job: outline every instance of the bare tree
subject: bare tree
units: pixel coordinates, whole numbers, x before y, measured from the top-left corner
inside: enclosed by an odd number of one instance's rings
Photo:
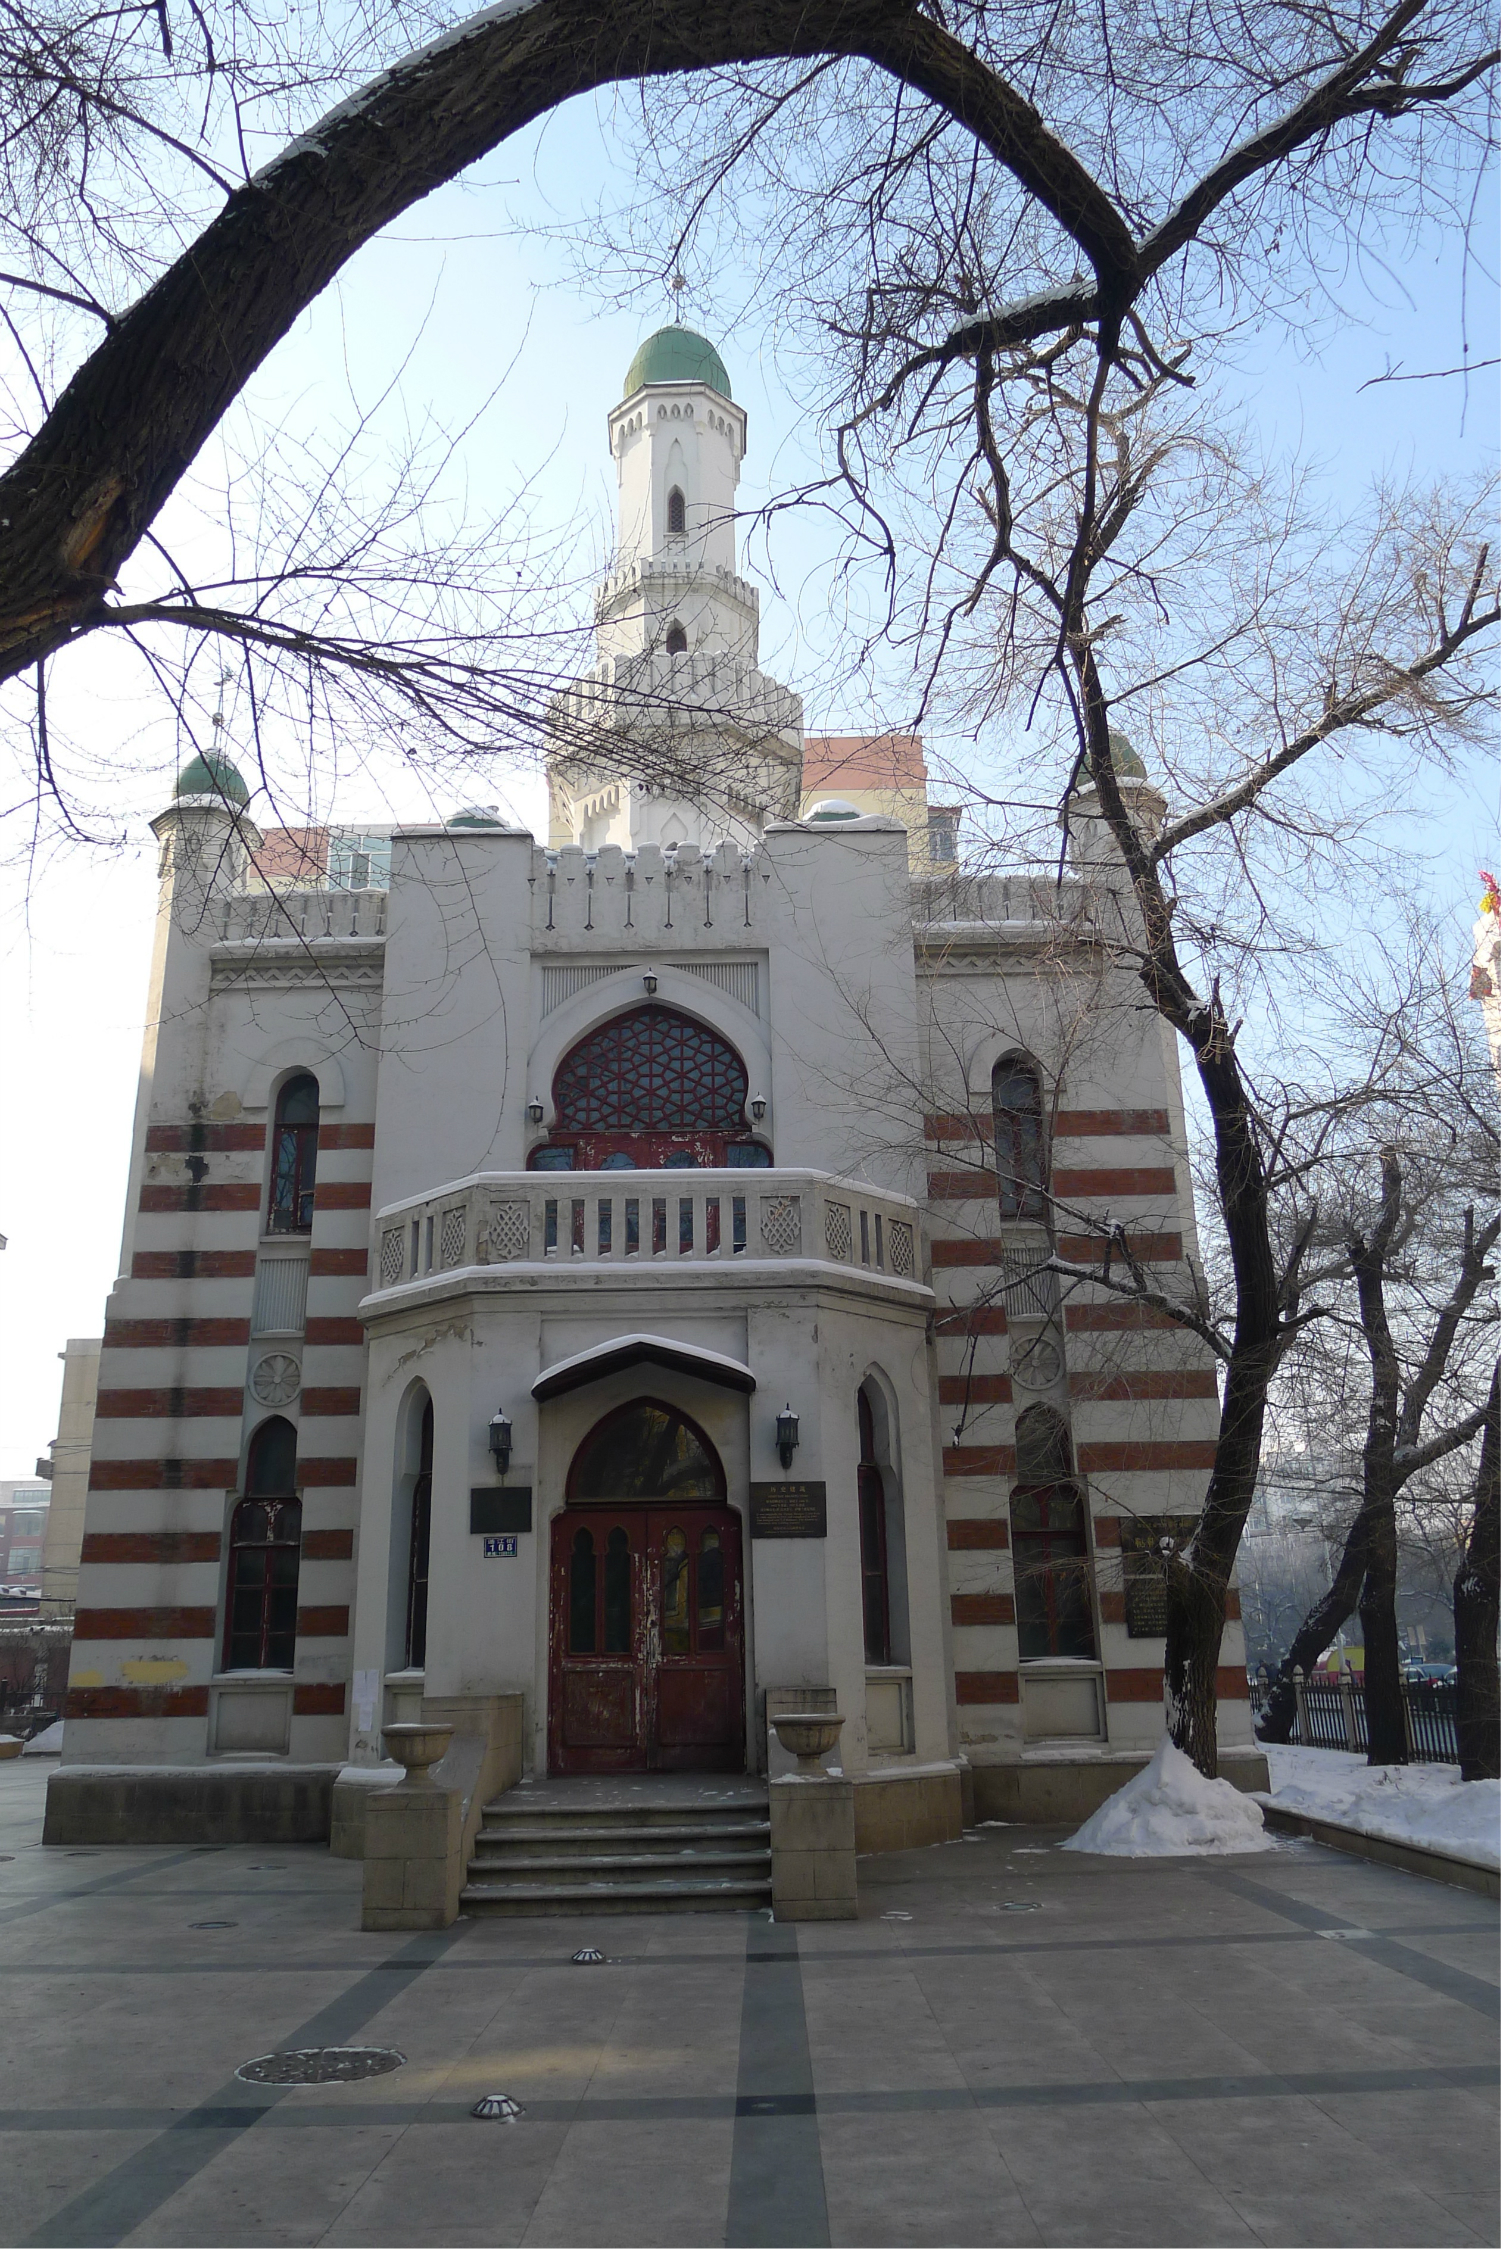
[[[1501,1370],[1494,1371],[1485,1412],[1484,1432],[1474,1491],[1472,1523],[1466,1549],[1454,1582],[1454,1615],[1458,1681],[1457,1712],[1458,1747],[1462,1779],[1501,1778],[1501,1692],[1496,1653],[1498,1618],[1501,1614],[1501,1425]]]

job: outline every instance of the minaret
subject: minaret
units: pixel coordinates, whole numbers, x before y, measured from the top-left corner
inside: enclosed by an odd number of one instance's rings
[[[801,700],[758,671],[758,591],[736,573],[735,494],[746,445],[747,416],[731,397],[729,377],[714,345],[683,326],[656,331],[636,352],[608,426],[619,491],[616,561],[596,595],[597,664],[549,708],[550,843],[554,846],[694,842],[708,849],[726,836],[753,842],[768,817],[796,817],[802,748]]]

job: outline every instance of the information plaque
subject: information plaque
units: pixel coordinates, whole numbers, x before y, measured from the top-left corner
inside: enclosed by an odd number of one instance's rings
[[[826,1486],[823,1481],[787,1481],[750,1483],[750,1530],[752,1538],[824,1538],[827,1534]]]
[[[532,1528],[532,1488],[520,1486],[508,1487],[471,1487],[470,1500],[470,1535],[531,1532]]]

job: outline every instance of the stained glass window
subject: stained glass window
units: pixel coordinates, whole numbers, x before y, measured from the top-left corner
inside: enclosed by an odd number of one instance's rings
[[[570,1497],[575,1500],[614,1499],[720,1500],[725,1488],[718,1460],[700,1432],[686,1418],[669,1407],[645,1400],[631,1402],[605,1417],[586,1438],[576,1454],[570,1478]]]
[[[290,1079],[282,1089],[277,1105],[268,1229],[273,1232],[310,1231],[313,1220],[319,1117],[319,1090],[316,1079],[306,1073]]]
[[[706,1026],[663,1005],[645,1005],[606,1022],[574,1048],[560,1066],[553,1084],[557,1131],[735,1131],[741,1129],[748,1084],[743,1062],[730,1044]]]
[[[246,1473],[246,1496],[235,1507],[231,1521],[225,1657],[226,1669],[292,1669],[295,1652],[302,1507],[295,1495],[296,1431],[282,1416],[262,1424],[252,1442]]]
[[[1000,1215],[1039,1222],[1046,1216],[1046,1166],[1040,1082],[1035,1068],[1018,1056],[997,1063],[992,1078],[994,1136]]]

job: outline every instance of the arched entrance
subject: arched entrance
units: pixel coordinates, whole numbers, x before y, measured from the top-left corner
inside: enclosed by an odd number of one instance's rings
[[[573,1456],[566,1509],[553,1520],[551,1538],[549,1663],[549,1771],[560,1774],[679,1770],[743,1771],[745,1761],[742,1574],[739,1520],[726,1504],[724,1474],[713,1445],[687,1416],[660,1401],[642,1398],[619,1408],[597,1423]]]

